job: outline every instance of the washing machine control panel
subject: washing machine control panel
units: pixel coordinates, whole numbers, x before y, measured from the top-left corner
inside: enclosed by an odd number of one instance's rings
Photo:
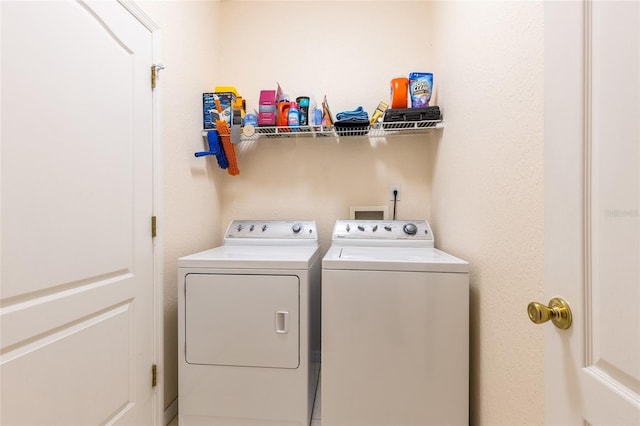
[[[401,242],[406,241],[414,241],[418,244],[426,246],[433,246],[434,240],[433,234],[429,225],[425,220],[343,220],[338,220],[334,226],[333,237],[333,242],[348,241],[362,242],[365,245],[369,245],[376,241],[385,242],[391,244],[395,241]]]
[[[290,239],[301,240],[317,240],[317,229],[315,221],[301,220],[288,221],[280,220],[269,221],[259,220],[233,220],[228,227],[225,236],[225,241],[236,240],[251,240],[258,239],[263,241],[268,240],[286,240]]]

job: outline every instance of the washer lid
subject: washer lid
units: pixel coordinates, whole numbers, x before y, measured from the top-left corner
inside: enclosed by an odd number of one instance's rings
[[[438,272],[469,273],[469,265],[466,261],[434,248],[386,247],[344,247],[332,246],[324,257],[322,263],[323,269],[344,270],[364,270],[397,271]]]
[[[178,267],[199,268],[278,269],[307,270],[319,255],[319,248],[311,246],[285,246],[281,247],[267,246],[222,246],[190,255],[178,259]]]

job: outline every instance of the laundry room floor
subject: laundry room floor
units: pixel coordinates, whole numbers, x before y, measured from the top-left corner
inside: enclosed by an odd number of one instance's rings
[[[310,426],[321,426],[321,397],[320,399],[321,391],[321,382],[319,382],[317,387],[316,394],[313,411],[312,416],[312,421]],[[179,426],[178,418],[176,415],[168,425],[169,426]]]

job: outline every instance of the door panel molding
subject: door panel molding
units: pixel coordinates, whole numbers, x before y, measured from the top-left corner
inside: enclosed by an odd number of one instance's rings
[[[584,294],[583,337],[583,367],[587,367],[592,364],[593,328],[593,303],[592,296],[593,288],[591,263],[592,257],[592,175],[592,93],[592,39],[591,16],[591,1],[584,1],[583,30],[584,55],[583,76],[584,85],[583,94],[584,98],[583,103],[584,112],[583,123],[583,199],[583,239],[584,260],[582,264],[584,281],[582,293]]]
[[[19,418],[12,421],[21,424],[104,424],[106,420],[123,414],[136,403],[135,382],[135,343],[131,335],[136,311],[130,302],[97,313],[31,342],[24,346],[2,355],[3,379],[13,384],[10,392],[2,393],[3,408],[11,407],[12,411],[21,413]],[[46,410],[33,409],[30,397],[36,400],[47,399],[50,408]],[[53,369],[48,361],[52,356],[61,361]],[[102,337],[106,333],[116,336],[108,341]],[[91,407],[88,411],[78,409],[79,405]],[[82,351],[75,350],[79,346],[84,347]],[[80,374],[68,374],[72,371]]]

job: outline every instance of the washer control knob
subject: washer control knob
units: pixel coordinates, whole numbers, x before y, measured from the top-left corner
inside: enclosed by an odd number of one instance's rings
[[[252,224],[250,227],[250,232],[252,232],[254,230],[255,226],[255,225]]]
[[[417,232],[417,228],[415,224],[411,223],[408,223],[404,225],[403,230],[406,234],[411,235],[415,235]]]
[[[374,232],[376,232],[378,228],[378,225],[373,225],[372,230]]]
[[[393,228],[389,225],[385,225],[384,228],[386,231],[391,231],[392,229]]]
[[[359,225],[357,226],[358,230],[365,232],[363,231],[365,231],[365,227],[363,225]]]
[[[242,224],[238,224],[236,228],[239,233],[243,228],[243,225]]]
[[[268,226],[265,224],[264,224],[261,229],[262,229],[262,232],[265,232],[266,231]]]
[[[295,234],[299,233],[302,229],[302,225],[299,223],[297,223],[292,226],[292,230]]]
[[[345,232],[350,232],[351,227],[349,226],[351,225],[347,224],[345,230],[347,231]]]

